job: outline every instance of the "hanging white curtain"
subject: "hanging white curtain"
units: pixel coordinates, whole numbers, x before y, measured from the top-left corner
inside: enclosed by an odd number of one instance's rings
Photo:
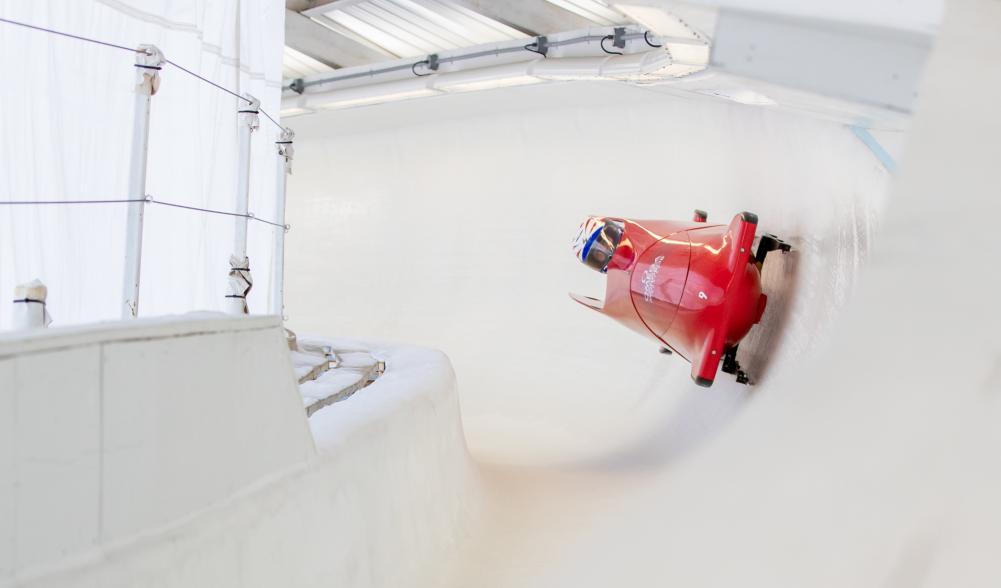
[[[133,117],[134,54],[0,22],[0,201],[126,199]],[[273,0],[0,0],[0,17],[132,47],[145,43],[157,45],[167,58],[231,90],[259,97],[263,109],[277,118],[279,112],[284,4]],[[15,285],[38,277],[49,287],[48,306],[54,326],[119,318],[122,305],[126,204],[0,206],[0,330],[10,326],[10,301]],[[229,211],[235,210],[237,170],[238,99],[170,65],[163,67],[159,92],[152,99],[147,191],[153,198],[196,207]],[[224,307],[234,218],[147,204],[144,231],[140,317]],[[262,115],[260,129],[253,138],[250,209],[258,218],[275,219],[275,145],[279,129]],[[251,312],[267,312],[276,227],[251,221],[247,245],[255,286],[248,299]]]

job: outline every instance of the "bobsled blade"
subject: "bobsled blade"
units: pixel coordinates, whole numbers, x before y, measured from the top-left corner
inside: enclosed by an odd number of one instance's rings
[[[577,302],[598,312],[603,312],[604,300],[573,293],[569,293],[570,297]]]

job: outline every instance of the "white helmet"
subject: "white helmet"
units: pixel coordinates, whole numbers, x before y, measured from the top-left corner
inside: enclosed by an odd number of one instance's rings
[[[587,266],[604,273],[623,234],[623,227],[621,222],[601,217],[587,217],[581,225],[572,245],[576,257]]]

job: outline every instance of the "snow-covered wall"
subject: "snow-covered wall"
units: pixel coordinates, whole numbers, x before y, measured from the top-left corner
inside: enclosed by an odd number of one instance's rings
[[[283,331],[275,317],[232,318],[200,315],[36,332],[0,337],[0,586],[330,586],[401,586],[405,579],[432,573],[454,544],[470,507],[464,499],[469,473],[451,367],[441,353],[419,349],[381,346],[372,351],[387,363],[387,373],[362,392],[307,419],[294,380]]]

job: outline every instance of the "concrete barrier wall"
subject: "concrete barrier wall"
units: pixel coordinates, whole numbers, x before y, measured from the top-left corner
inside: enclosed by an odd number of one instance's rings
[[[294,381],[283,335],[276,319],[199,317],[69,329],[0,339],[0,579],[0,586],[275,586],[280,585],[399,586],[415,575],[433,573],[428,564],[451,545],[466,507],[461,498],[468,470],[451,367],[440,353],[413,349],[382,350],[390,371],[363,392],[306,420]]]
[[[152,320],[5,336],[0,342],[0,431],[5,436],[0,461],[3,517],[0,567],[6,575],[41,570],[179,519],[222,500],[251,483],[309,459],[315,453],[290,372],[289,358],[275,318],[237,320],[207,316],[174,320]]]

